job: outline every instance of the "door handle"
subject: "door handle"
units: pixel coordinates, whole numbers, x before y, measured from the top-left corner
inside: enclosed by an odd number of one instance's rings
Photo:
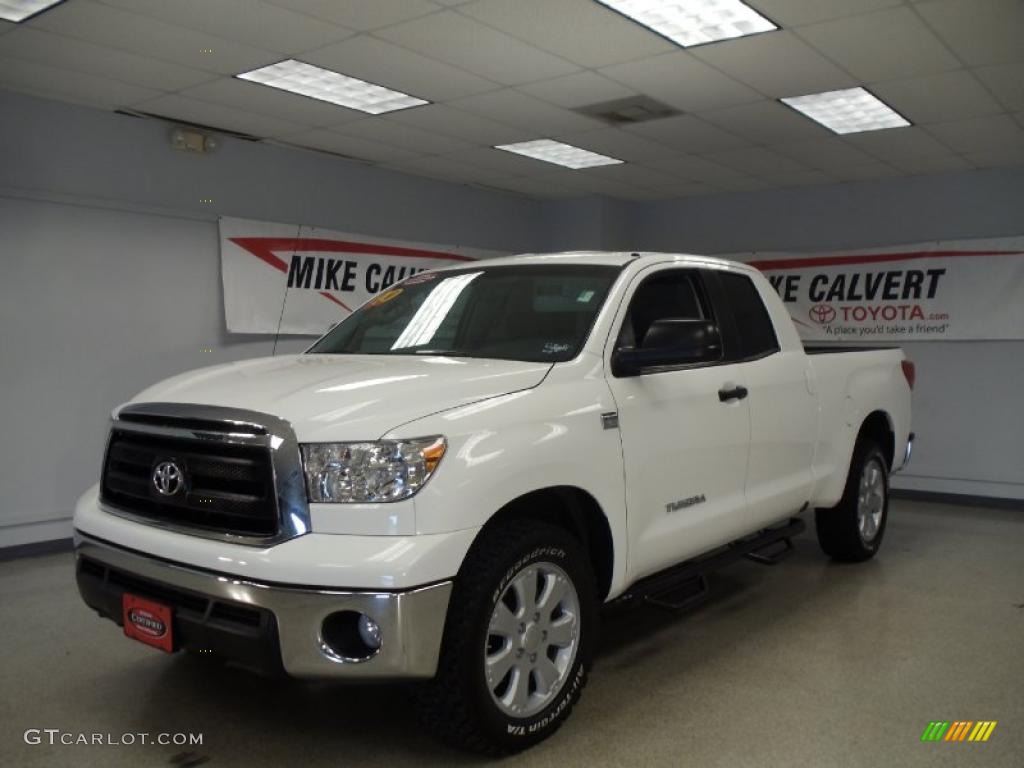
[[[718,391],[719,400],[724,403],[733,400],[742,400],[748,396],[748,390],[742,386],[736,386],[736,387],[729,389],[724,388]]]

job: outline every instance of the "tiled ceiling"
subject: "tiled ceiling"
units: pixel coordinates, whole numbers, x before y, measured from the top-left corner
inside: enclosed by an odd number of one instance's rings
[[[0,22],[0,87],[105,109],[132,110],[249,134],[266,140],[334,153],[402,172],[489,187],[535,197],[569,197],[593,194],[639,200],[845,182],[1024,164],[1024,0],[748,0],[749,4],[779,25],[779,30],[684,50],[593,0],[68,0],[20,25]],[[427,105],[376,117],[236,79],[234,74],[293,58],[430,100]],[[864,86],[914,123],[911,127],[837,136],[779,103],[779,97]],[[625,160],[619,165],[570,171],[491,147],[547,137]],[[572,110],[640,94],[658,100],[681,114],[621,127]]]

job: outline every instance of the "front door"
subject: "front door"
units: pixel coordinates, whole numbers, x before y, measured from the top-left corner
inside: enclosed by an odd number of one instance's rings
[[[740,365],[715,362],[650,370],[634,377],[607,376],[617,406],[624,460],[630,547],[629,578],[637,579],[735,539],[748,531],[744,490],[750,433],[749,409],[747,399],[722,397],[743,384]],[[704,319],[716,321],[699,272],[687,269],[655,267],[638,274],[619,313],[605,361],[610,361],[612,351],[619,346],[643,346],[644,335],[654,321],[665,318]]]

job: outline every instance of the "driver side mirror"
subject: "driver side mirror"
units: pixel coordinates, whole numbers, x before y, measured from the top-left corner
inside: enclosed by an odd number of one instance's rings
[[[711,321],[674,318],[663,318],[652,323],[639,347],[626,347],[616,350],[612,357],[612,373],[618,377],[638,376],[647,369],[710,362],[720,359],[722,354],[721,334],[717,325]]]

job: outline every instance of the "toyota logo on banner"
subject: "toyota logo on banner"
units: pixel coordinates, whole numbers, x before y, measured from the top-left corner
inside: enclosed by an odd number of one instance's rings
[[[837,313],[835,309],[828,304],[823,303],[814,305],[809,309],[808,313],[811,320],[822,325],[828,325],[836,319]]]
[[[185,483],[185,477],[182,469],[174,460],[167,460],[159,463],[155,466],[152,476],[152,484],[158,495],[166,497],[173,496],[181,491]]]

